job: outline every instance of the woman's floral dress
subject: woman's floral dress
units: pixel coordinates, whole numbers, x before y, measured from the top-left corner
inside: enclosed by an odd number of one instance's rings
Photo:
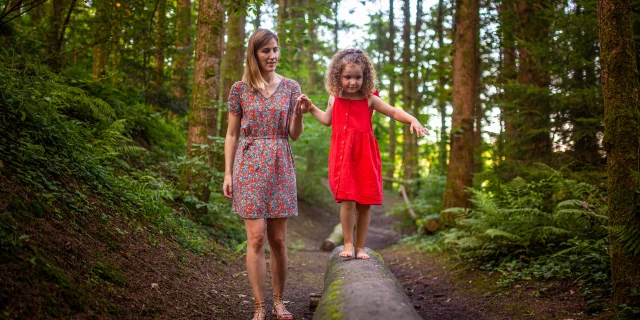
[[[253,90],[245,82],[236,82],[231,88],[228,101],[229,112],[241,118],[241,136],[236,150],[233,168],[233,212],[246,219],[273,218],[283,218],[297,216],[297,201],[295,167],[288,138],[290,120],[293,114],[296,99],[301,93],[299,85],[296,81],[283,78],[271,96],[266,97],[257,90]]]

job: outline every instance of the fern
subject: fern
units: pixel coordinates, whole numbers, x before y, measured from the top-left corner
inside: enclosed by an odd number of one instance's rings
[[[629,252],[634,256],[640,253],[640,229],[636,229],[625,226],[612,226],[607,228],[610,232],[612,237],[616,239],[625,251]]]

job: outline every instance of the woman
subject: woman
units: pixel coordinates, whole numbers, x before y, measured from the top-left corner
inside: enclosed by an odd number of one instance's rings
[[[283,302],[283,294],[287,268],[287,248],[285,238],[288,217],[297,216],[297,201],[294,163],[288,139],[296,140],[303,131],[302,109],[299,104],[300,88],[296,81],[282,77],[275,72],[280,55],[277,36],[269,30],[259,29],[253,33],[249,39],[244,76],[241,82],[237,82],[232,86],[229,96],[229,118],[225,146],[225,175],[223,188],[224,196],[233,199],[233,211],[244,218],[247,235],[247,251],[246,264],[249,280],[254,296],[254,319],[263,320],[266,316],[264,298],[266,267],[264,251],[265,247],[265,233],[270,246],[270,268],[272,277],[274,305],[273,312],[280,319],[293,319],[293,315],[287,311]]]

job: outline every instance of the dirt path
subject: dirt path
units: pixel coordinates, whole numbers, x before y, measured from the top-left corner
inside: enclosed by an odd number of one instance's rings
[[[385,194],[385,206],[372,206],[372,218],[366,245],[381,254],[388,266],[404,287],[419,314],[425,319],[576,319],[592,318],[585,314],[586,305],[577,288],[556,282],[537,282],[517,284],[510,288],[499,289],[494,285],[498,275],[491,275],[486,272],[472,269],[441,254],[424,254],[408,248],[393,246],[400,238],[399,232],[393,230],[393,223],[397,218],[384,215],[400,202],[400,198]],[[310,294],[322,292],[324,273],[330,253],[319,250],[320,244],[339,221],[338,207],[330,209],[314,207],[304,202],[299,202],[299,217],[290,220],[288,236],[289,250],[289,270],[285,298],[289,310],[299,319],[311,319],[313,315],[308,308]],[[244,293],[239,294],[241,314],[235,314],[240,319],[248,319],[251,315],[251,293],[247,283]],[[271,306],[271,297],[267,293],[267,306]],[[272,291],[268,283],[267,292]],[[276,319],[269,315],[266,319]]]

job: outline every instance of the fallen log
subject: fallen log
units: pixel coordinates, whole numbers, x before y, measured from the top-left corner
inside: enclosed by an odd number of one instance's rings
[[[328,236],[328,238],[324,240],[320,248],[321,250],[326,251],[332,251],[338,244],[342,243],[344,237],[343,236],[342,228],[341,224],[337,224],[333,229],[332,233]]]
[[[343,258],[339,256],[344,246],[338,246],[333,250],[329,260],[324,280],[324,288],[321,299],[313,316],[313,320],[346,319],[356,319],[379,320],[398,319],[417,320],[422,319],[415,310],[412,303],[406,295],[404,289],[384,263],[380,255],[368,248],[364,249],[371,258],[367,260],[361,260],[353,258]]]

